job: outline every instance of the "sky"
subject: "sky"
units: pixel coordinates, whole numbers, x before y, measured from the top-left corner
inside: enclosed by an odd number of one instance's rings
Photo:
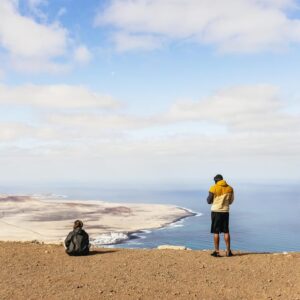
[[[297,183],[300,179],[300,1],[288,0],[101,0],[0,0],[0,182],[4,184],[65,182],[139,186],[146,184],[169,186],[198,185],[202,182],[210,182],[215,174],[220,173],[230,182],[269,183]]]

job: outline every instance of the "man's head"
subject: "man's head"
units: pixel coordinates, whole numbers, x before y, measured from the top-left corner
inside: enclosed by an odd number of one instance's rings
[[[223,176],[219,174],[217,174],[214,178],[215,183],[216,183],[221,180],[223,180]]]
[[[83,226],[83,222],[80,220],[76,220],[74,223],[73,229],[74,228],[75,229],[84,227]]]

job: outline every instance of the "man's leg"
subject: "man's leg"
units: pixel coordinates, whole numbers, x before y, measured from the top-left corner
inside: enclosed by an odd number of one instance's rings
[[[224,238],[227,250],[227,253],[229,253],[230,249],[231,251],[230,246],[230,236],[229,231],[228,233],[224,233]]]
[[[220,241],[219,235],[220,234],[216,233],[214,235],[214,241],[215,251],[218,252],[219,252],[219,239]]]

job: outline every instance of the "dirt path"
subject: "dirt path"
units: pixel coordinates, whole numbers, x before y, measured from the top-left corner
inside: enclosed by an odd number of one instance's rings
[[[100,249],[86,257],[67,257],[62,246],[19,243],[0,243],[0,299],[128,299],[285,299],[300,299],[300,253],[286,254],[269,254],[241,253],[231,258],[211,258],[208,251],[146,250]]]

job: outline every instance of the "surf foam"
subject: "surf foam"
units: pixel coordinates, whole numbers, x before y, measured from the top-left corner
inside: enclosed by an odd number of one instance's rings
[[[121,243],[129,239],[129,235],[125,233],[111,232],[107,233],[106,233],[99,235],[92,240],[91,239],[91,244],[95,245],[96,246],[107,245],[111,245]]]

